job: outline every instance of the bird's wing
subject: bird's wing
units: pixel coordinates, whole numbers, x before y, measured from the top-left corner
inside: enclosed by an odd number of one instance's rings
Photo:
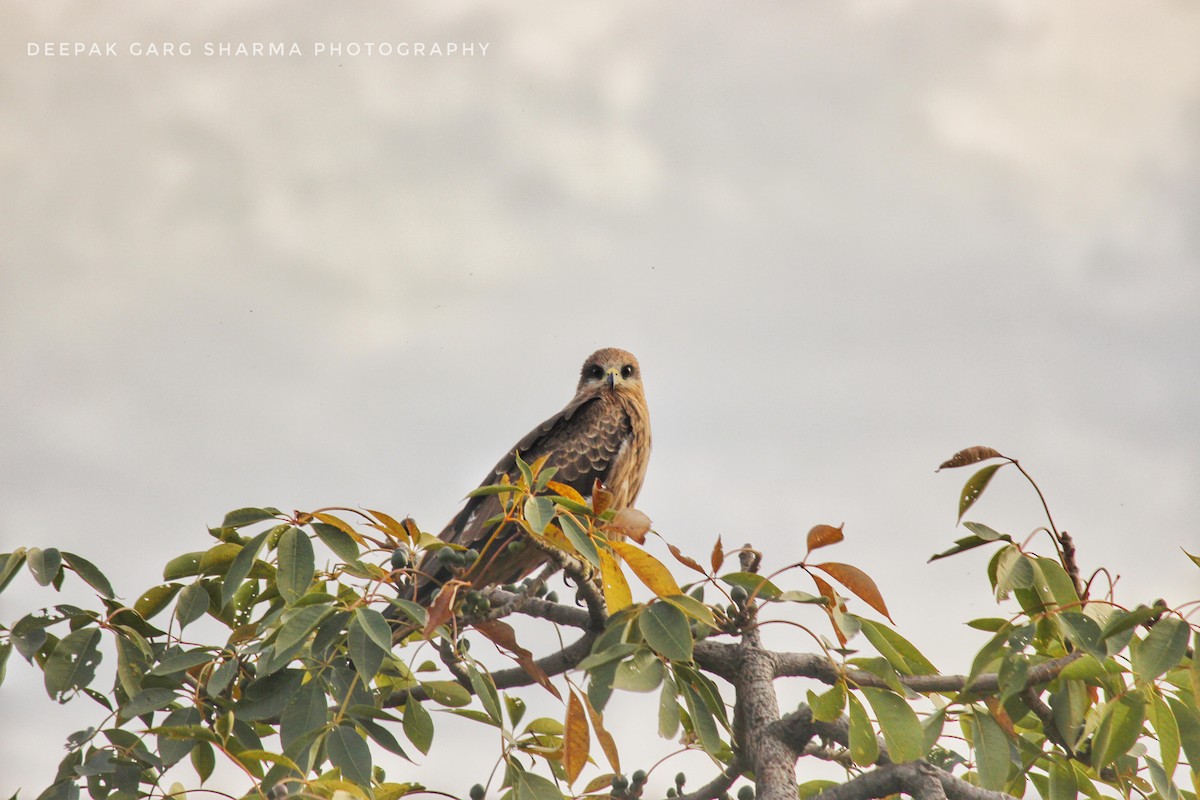
[[[549,456],[547,466],[559,467],[553,479],[571,486],[585,496],[590,495],[595,478],[606,482],[611,467],[626,447],[632,434],[630,420],[618,404],[606,402],[596,395],[584,395],[577,398],[561,411],[533,429],[507,452],[483,481],[480,486],[494,485],[505,473],[514,478],[517,470],[514,452],[519,452],[524,461],[531,463],[545,455]],[[439,536],[444,540],[470,547],[479,543],[488,532],[483,523],[501,512],[501,504],[495,495],[470,498]]]

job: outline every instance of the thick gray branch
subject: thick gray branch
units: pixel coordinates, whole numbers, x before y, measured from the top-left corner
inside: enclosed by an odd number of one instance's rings
[[[776,654],[776,677],[808,677],[833,685],[843,673],[854,684],[865,687],[888,688],[887,683],[876,675],[860,670],[841,670],[835,662],[821,655],[805,653],[785,652]],[[919,693],[946,692],[962,691],[966,686],[967,675],[940,675],[902,676],[898,677],[905,686]],[[1028,675],[1028,685],[1040,685],[1054,680],[1063,668],[1083,655],[1080,650],[1067,656],[1040,664],[1030,669]],[[969,690],[983,694],[992,693],[999,689],[999,677],[997,673],[989,673],[978,676],[971,684]]]
[[[883,765],[817,795],[816,800],[874,800],[897,794],[904,794],[919,800],[1013,800],[1009,795],[977,787],[923,761]]]

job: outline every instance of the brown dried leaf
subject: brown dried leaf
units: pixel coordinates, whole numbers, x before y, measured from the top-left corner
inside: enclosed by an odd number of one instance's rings
[[[454,616],[453,609],[459,587],[468,585],[461,581],[452,580],[444,584],[428,609],[427,621],[423,631],[423,636],[428,637],[440,626],[451,620]]]
[[[807,548],[809,552],[819,548],[837,543],[844,539],[843,526],[834,527],[829,525],[819,524],[812,527],[807,535]]]
[[[561,695],[542,668],[536,662],[531,653],[517,642],[514,629],[502,620],[486,620],[474,624],[474,628],[481,633],[503,651],[509,653],[529,676],[554,696],[561,700]]]
[[[819,593],[829,601],[828,605],[824,607],[832,626],[841,646],[845,646],[848,640],[838,625],[836,617],[833,612],[833,608],[839,605],[839,600],[835,590],[830,584],[815,574],[810,573],[810,576],[814,581]]]
[[[683,565],[703,575],[707,575],[703,568],[698,562],[682,553],[674,544],[667,543],[668,548],[672,555]]]
[[[1013,721],[1007,712],[994,695],[989,695],[984,701],[992,717],[1005,732],[1009,737],[1016,738],[1016,733]]]
[[[406,517],[402,522],[403,527],[407,532],[411,543],[417,543],[421,537],[421,532],[414,520],[410,517]]]
[[[613,493],[607,489],[599,479],[595,479],[592,492],[592,504],[593,510],[596,515],[601,515],[612,506],[614,499]]]
[[[851,592],[894,623],[888,611],[885,603],[874,581],[864,572],[858,568],[848,564],[833,562],[812,565],[817,569],[821,569],[847,588]]]
[[[563,755],[563,767],[569,784],[573,784],[586,764],[590,749],[590,737],[587,718],[584,708],[575,691],[569,691],[566,716],[564,724]]]
[[[621,772],[618,751],[614,739],[603,725],[603,715],[593,707],[588,696],[584,694],[583,699],[593,728],[609,763],[616,774]]]
[[[604,525],[603,529],[610,537],[614,536],[631,539],[639,544],[644,544],[646,534],[651,528],[651,520],[643,512],[631,507],[627,507],[618,511],[612,520]]]
[[[720,534],[713,547],[710,557],[710,562],[714,574],[720,571],[722,565],[725,557],[721,538]]]
[[[558,495],[574,501],[582,505],[586,505],[586,501],[581,494],[571,486],[553,480],[547,481],[547,487]]]
[[[992,458],[1005,458],[1000,452],[988,446],[974,446],[959,451],[946,461],[939,465],[938,470],[950,468],[955,468],[968,465]]]

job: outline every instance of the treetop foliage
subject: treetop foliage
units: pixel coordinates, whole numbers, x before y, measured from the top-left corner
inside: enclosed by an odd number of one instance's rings
[[[159,582],[127,605],[95,564],[75,553],[31,546],[0,556],[0,591],[25,569],[37,584],[57,590],[68,580],[83,580],[96,594],[92,608],[53,604],[0,627],[0,680],[13,650],[43,674],[46,693],[60,703],[84,697],[97,703],[97,725],[67,736],[67,754],[40,799],[181,797],[209,780],[219,759],[241,771],[246,797],[387,800],[434,791],[418,783],[419,767],[391,767],[435,746],[437,721],[450,714],[499,731],[494,770],[482,762],[471,800],[559,800],[566,797],[628,800],[665,794],[687,800],[739,797],[860,800],[906,794],[926,800],[987,800],[1038,795],[1045,800],[1111,797],[1194,800],[1200,777],[1200,636],[1189,621],[1200,599],[1170,607],[1164,602],[1118,603],[1107,569],[1082,577],[1072,536],[1057,527],[1043,493],[1017,460],[983,446],[958,451],[942,468],[978,467],[962,488],[958,513],[967,534],[931,561],[990,548],[987,576],[1001,611],[966,624],[990,634],[965,675],[944,675],[893,625],[881,586],[859,567],[824,555],[846,538],[842,526],[815,524],[797,549],[801,559],[765,575],[760,552],[716,539],[708,553],[686,553],[664,538],[666,563],[647,548],[651,521],[637,509],[616,510],[600,484],[588,499],[554,479],[554,469],[517,459],[518,473],[476,492],[500,495],[503,511],[494,523],[520,526],[525,535],[512,547],[537,547],[550,565],[520,585],[472,588],[479,553],[436,539],[410,520],[369,509],[331,508],[287,514],[275,508],[239,508],[209,532],[214,542],[168,561]],[[617,691],[641,694],[661,737],[709,756],[713,774],[694,788],[683,773],[668,781],[669,760],[634,770],[603,713]],[[1035,493],[1045,523],[1020,536],[963,518],[1001,470],[1020,473]],[[538,655],[525,648],[506,619],[519,617],[568,633],[569,645]],[[427,606],[414,602],[417,572],[427,551],[454,575]],[[796,651],[767,650],[759,632],[769,622],[793,629]],[[781,712],[774,684],[808,678],[806,702]],[[526,719],[529,693],[547,693],[561,713]],[[814,778],[804,772],[811,760],[836,764],[842,779]],[[561,571],[577,600],[561,603],[546,582]],[[103,658],[115,658],[115,681],[100,682],[97,669]],[[510,663],[500,665],[485,641]]]

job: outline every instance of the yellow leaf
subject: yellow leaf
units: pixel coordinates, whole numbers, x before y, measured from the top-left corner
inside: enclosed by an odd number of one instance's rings
[[[529,465],[531,473],[536,477],[549,459],[551,453],[547,453]]]
[[[856,567],[847,564],[832,562],[820,563],[813,566],[827,573],[874,609],[892,621],[884,601],[874,581],[864,572]]]
[[[672,555],[682,564],[694,570],[702,575],[707,575],[701,566],[693,559],[681,552],[679,548],[672,544],[667,543],[668,548]]]
[[[569,695],[566,718],[564,725],[563,764],[568,783],[574,783],[587,762],[590,746],[590,738],[587,719],[584,708],[576,692],[572,690]]]
[[[571,486],[553,480],[547,481],[547,487],[560,496],[574,501],[582,505],[586,505],[586,502],[582,495]]]
[[[648,553],[627,542],[611,541],[610,545],[625,561],[642,582],[658,596],[662,597],[683,594],[674,578],[664,565]]]
[[[607,759],[614,771],[619,774],[621,771],[618,751],[614,740],[610,733],[606,730],[603,724],[603,715],[593,707],[586,693],[583,698],[591,723]]]
[[[357,544],[365,546],[367,544],[360,534],[355,531],[349,524],[334,515],[321,512],[313,512],[312,516],[322,522],[337,528],[351,537]]]
[[[385,527],[387,531],[397,538],[402,540],[411,541],[409,533],[401,523],[386,513],[376,510],[366,509],[372,515]]]
[[[602,586],[607,610],[610,615],[632,604],[632,599],[629,586],[616,558],[603,548],[598,548],[601,564]]]

